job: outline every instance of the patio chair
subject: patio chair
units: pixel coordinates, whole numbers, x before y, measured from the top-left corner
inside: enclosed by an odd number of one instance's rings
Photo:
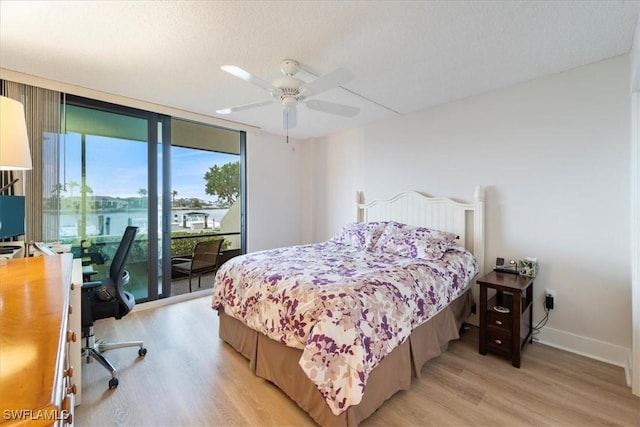
[[[202,241],[197,243],[194,249],[193,254],[191,259],[185,258],[174,258],[173,261],[172,270],[189,276],[189,292],[192,292],[192,276],[198,275],[198,287],[201,288],[201,276],[206,273],[215,272],[218,268],[218,264],[221,247],[224,239],[214,239],[216,240]]]

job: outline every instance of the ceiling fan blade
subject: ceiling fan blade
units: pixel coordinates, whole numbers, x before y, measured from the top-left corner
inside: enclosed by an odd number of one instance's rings
[[[294,105],[293,107],[285,108],[283,110],[283,129],[293,129],[297,127],[297,109]]]
[[[231,65],[224,65],[220,68],[224,71],[236,77],[251,83],[268,91],[273,93],[278,91],[278,89],[268,82],[239,67]]]
[[[324,101],[312,99],[304,102],[308,108],[315,110],[338,115],[348,117],[354,117],[359,113],[360,109],[356,107]]]
[[[228,114],[240,111],[264,106],[272,104],[277,101],[273,100],[265,101],[256,103],[246,104],[238,106],[232,107],[216,110],[216,114]]]
[[[340,68],[323,75],[312,81],[305,84],[300,87],[300,91],[305,97],[312,96],[342,85],[354,79],[354,75],[348,70],[344,68]]]

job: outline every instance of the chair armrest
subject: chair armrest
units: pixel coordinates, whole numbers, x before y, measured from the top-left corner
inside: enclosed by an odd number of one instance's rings
[[[192,260],[192,258],[181,258],[177,257],[179,258],[172,258],[171,261],[187,262]]]
[[[90,282],[83,282],[82,285],[82,289],[93,289],[98,287],[102,285],[102,282],[100,281],[92,281]]]

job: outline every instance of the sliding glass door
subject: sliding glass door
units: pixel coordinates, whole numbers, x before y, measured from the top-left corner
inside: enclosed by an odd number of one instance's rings
[[[64,131],[60,153],[60,181],[56,190],[59,195],[59,240],[70,243],[76,255],[83,258],[83,263],[90,265],[97,271],[96,276],[106,276],[111,262],[126,226],[138,226],[138,234],[127,265],[131,278],[128,289],[140,301],[158,298],[157,286],[148,286],[157,283],[154,277],[160,277],[158,265],[159,241],[158,218],[162,213],[162,207],[158,203],[160,191],[154,171],[159,170],[157,161],[163,157],[157,153],[162,141],[162,124],[166,119],[156,114],[69,97],[65,106],[63,127]]]
[[[176,119],[158,114],[76,97],[68,97],[63,104],[63,134],[60,139],[59,162],[46,167],[59,167],[59,182],[51,191],[51,197],[58,200],[43,214],[57,216],[59,224],[58,236],[62,243],[71,245],[72,251],[97,272],[96,278],[108,275],[110,265],[126,226],[138,226],[138,234],[127,265],[131,277],[128,288],[139,302],[175,295],[189,291],[184,278],[172,270],[177,258],[189,258],[197,241],[224,238],[221,262],[244,251],[243,176],[244,133]],[[202,288],[212,288],[212,275],[202,280]]]
[[[190,256],[198,242],[206,240],[223,239],[222,252],[218,262],[223,262],[243,251],[241,218],[242,204],[241,143],[243,133],[178,119],[171,119],[171,177],[170,181],[171,195],[170,216],[171,246],[171,259],[177,265]],[[190,292],[188,276],[176,269],[172,269],[171,294],[175,295]],[[193,290],[213,287],[213,274],[211,273],[199,280],[199,285],[194,283]]]

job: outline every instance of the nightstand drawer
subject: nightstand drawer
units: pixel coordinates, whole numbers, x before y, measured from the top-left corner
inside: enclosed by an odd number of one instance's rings
[[[511,332],[512,328],[512,318],[511,314],[504,313],[500,313],[493,310],[487,312],[487,320],[488,326],[492,326],[498,328],[505,329]]]
[[[506,353],[510,354],[512,349],[512,335],[510,330],[503,329],[498,327],[488,326],[487,329],[487,346],[493,349]]]

